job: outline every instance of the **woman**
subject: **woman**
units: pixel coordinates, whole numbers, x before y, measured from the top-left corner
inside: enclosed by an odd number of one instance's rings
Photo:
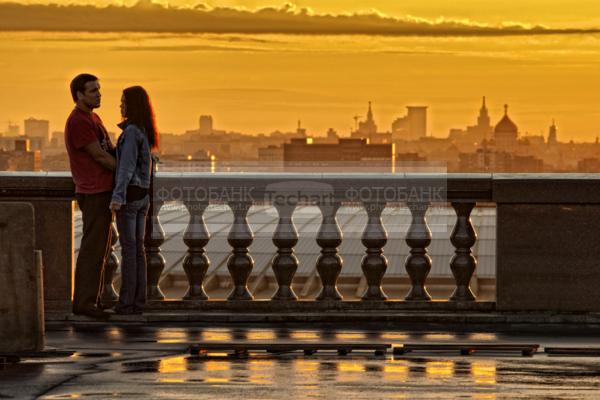
[[[121,113],[123,120],[119,126],[124,130],[117,141],[117,162],[115,182],[110,208],[115,213],[122,255],[121,264],[121,285],[118,304],[114,307],[117,314],[140,314],[143,310],[146,298],[146,261],[144,245],[145,221],[149,206],[149,191],[152,173],[151,150],[158,148],[158,137],[153,110],[147,93],[141,86],[133,86],[124,90],[121,100]]]

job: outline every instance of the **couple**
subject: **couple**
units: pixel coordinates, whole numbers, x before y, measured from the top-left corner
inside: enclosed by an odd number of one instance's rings
[[[75,184],[77,201],[82,214],[83,233],[76,265],[73,302],[73,313],[101,319],[108,318],[110,314],[102,309],[102,305],[98,304],[105,261],[109,253],[111,224],[115,214],[122,252],[121,267],[122,280],[118,303],[115,307],[116,314],[138,314],[142,312],[146,298],[146,262],[144,246],[145,220],[149,207],[149,193],[153,170],[151,152],[158,147],[158,135],[151,103],[146,91],[140,86],[129,87],[123,91],[121,102],[122,122],[118,125],[122,130],[115,149],[100,118],[92,111],[100,106],[101,96],[98,78],[90,74],[80,74],[72,80],[70,88],[75,107],[67,121],[65,131],[65,143],[69,157],[72,175]]]

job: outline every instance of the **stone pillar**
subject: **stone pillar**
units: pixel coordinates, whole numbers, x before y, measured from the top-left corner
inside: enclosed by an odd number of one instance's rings
[[[165,234],[160,222],[159,215],[160,209],[164,202],[155,198],[150,208],[146,223],[145,246],[147,262],[147,300],[164,300],[165,297],[159,286],[159,281],[165,266],[165,260],[161,253],[160,246],[165,242]]]
[[[596,312],[600,312],[600,236],[598,232],[600,217],[600,196],[598,174],[583,175],[555,174],[531,175],[517,174],[495,174],[493,184],[493,200],[497,203],[496,270],[497,310],[505,311]]]
[[[387,298],[381,287],[383,277],[387,269],[387,260],[383,253],[383,248],[387,242],[387,233],[383,225],[381,218],[382,211],[385,209],[386,203],[369,202],[365,202],[364,206],[367,212],[368,217],[368,221],[362,236],[362,243],[366,248],[366,254],[362,260],[361,266],[368,286],[362,298],[364,300],[386,300]]]
[[[119,237],[114,221],[111,225],[111,244],[110,251],[105,264],[103,276],[103,283],[102,292],[100,296],[100,301],[103,306],[107,308],[112,307],[118,300],[118,296],[113,285],[114,275],[120,264],[118,257],[115,252],[115,246]]]
[[[46,278],[44,282],[44,300],[46,314],[60,318],[71,313],[72,307],[73,282],[74,276],[74,202],[69,198],[63,199],[47,199],[30,201],[35,211],[35,247],[43,252],[44,271]]]
[[[188,248],[185,258],[183,262],[183,267],[189,282],[189,287],[182,300],[209,300],[203,286],[203,282],[210,264],[209,260],[205,253],[204,247],[208,244],[210,237],[203,215],[208,206],[208,202],[190,201],[186,201],[184,204],[190,215],[189,223],[184,234],[183,240]]]
[[[320,293],[317,297],[317,300],[342,300],[342,296],[337,287],[337,280],[342,269],[343,261],[338,252],[338,246],[342,243],[343,237],[336,218],[336,214],[342,203],[335,201],[334,202],[318,204],[323,217],[321,226],[316,239],[317,243],[321,248],[321,254],[317,260],[317,270],[321,279],[323,287]]]
[[[426,279],[431,269],[431,259],[428,254],[427,248],[431,242],[432,235],[428,227],[425,215],[429,205],[429,202],[409,202],[407,205],[412,215],[412,220],[406,238],[406,242],[410,249],[410,253],[405,262],[405,267],[410,278],[411,284],[411,288],[405,299],[408,301],[428,301],[432,299],[425,287]]]
[[[227,203],[233,212],[234,218],[231,230],[228,235],[228,242],[232,248],[232,252],[227,261],[227,266],[233,281],[234,287],[227,300],[253,300],[253,296],[250,292],[247,286],[248,279],[253,268],[254,262],[252,258],[248,253],[248,247],[252,244],[254,237],[247,220],[247,214],[253,203],[249,201],[234,201]]]
[[[457,220],[451,235],[451,242],[456,249],[450,265],[457,286],[450,298],[451,301],[475,301],[475,296],[469,286],[473,274],[476,268],[477,262],[471,251],[471,247],[476,243],[477,236],[470,217],[471,212],[475,205],[475,202],[452,202],[452,206],[456,212]]]
[[[277,254],[272,261],[272,268],[278,284],[278,289],[271,300],[297,300],[297,296],[291,287],[292,281],[298,267],[298,260],[294,253],[294,247],[298,241],[298,234],[293,222],[292,217],[296,204],[283,204],[275,203],[274,205],[278,212],[279,216],[279,221],[273,237],[273,242],[277,248]]]
[[[497,270],[496,285],[498,310],[511,311],[600,312],[600,236],[598,232],[598,221],[600,221],[600,205],[584,204],[497,204]]]
[[[28,351],[41,351],[44,347],[44,315],[42,265],[42,259],[41,252],[35,252],[35,229],[34,210],[31,204],[14,202],[2,202],[0,206],[0,353],[8,353]]]

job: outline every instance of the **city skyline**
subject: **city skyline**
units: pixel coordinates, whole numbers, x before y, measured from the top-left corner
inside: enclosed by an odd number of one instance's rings
[[[355,114],[347,119],[352,121],[347,130],[337,130],[332,126],[326,131],[313,131],[306,128],[306,120],[301,118],[295,121],[296,127],[293,123],[283,126],[272,131],[250,132],[232,129],[219,123],[219,116],[201,112],[196,119],[196,126],[190,126],[186,129],[179,132],[164,130],[164,133],[182,135],[198,129],[198,120],[206,117],[211,118],[211,126],[215,120],[214,126],[223,132],[238,133],[251,136],[264,135],[280,132],[292,132],[301,127],[309,137],[326,137],[329,131],[333,130],[339,137],[351,137],[353,133],[358,132],[358,126],[364,123],[376,123],[374,133],[390,133],[394,131],[394,126],[406,111],[399,109],[398,113],[387,123],[382,123],[379,118],[375,116],[377,105],[368,100],[368,110],[363,114]],[[50,125],[49,130],[50,134],[63,131],[51,121],[30,115],[21,121],[6,118],[4,128],[0,128],[0,135],[15,136],[14,131],[18,129],[20,135],[25,135],[25,126],[29,120],[42,120]],[[448,138],[454,131],[469,127],[477,118],[479,107],[473,107],[472,113],[462,123],[458,122],[446,132],[432,132],[424,129],[424,136],[429,136],[437,138]],[[550,118],[546,126],[532,132],[519,129],[519,136],[547,136],[548,130],[551,126],[558,130],[561,122],[555,118]],[[497,115],[492,111],[488,117],[492,127],[500,122],[509,104],[503,103],[501,110],[497,110]],[[431,109],[426,105],[420,105],[408,104],[403,107],[407,110],[417,108]],[[483,103],[487,113],[489,108],[489,97],[483,95]],[[515,108],[511,106],[511,114],[516,115]],[[561,129],[560,134],[561,138],[565,138],[565,134]],[[426,124],[430,124],[429,117],[426,117]],[[94,111],[101,114],[101,108]],[[559,141],[569,142],[571,138]],[[592,140],[580,142],[596,141],[596,136]],[[406,140],[415,140],[407,136]],[[200,127],[203,121],[199,121]],[[12,129],[13,133],[8,132]]]

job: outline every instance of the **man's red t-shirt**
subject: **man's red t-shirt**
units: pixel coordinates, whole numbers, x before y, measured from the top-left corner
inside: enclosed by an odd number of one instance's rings
[[[93,112],[89,113],[82,111],[76,107],[70,115],[66,123],[65,134],[65,143],[69,157],[72,176],[76,187],[76,193],[88,194],[92,194],[112,191],[114,177],[113,172],[105,168],[91,157],[84,148],[88,144],[98,141],[101,147],[108,152],[112,152],[114,148],[100,118]]]

